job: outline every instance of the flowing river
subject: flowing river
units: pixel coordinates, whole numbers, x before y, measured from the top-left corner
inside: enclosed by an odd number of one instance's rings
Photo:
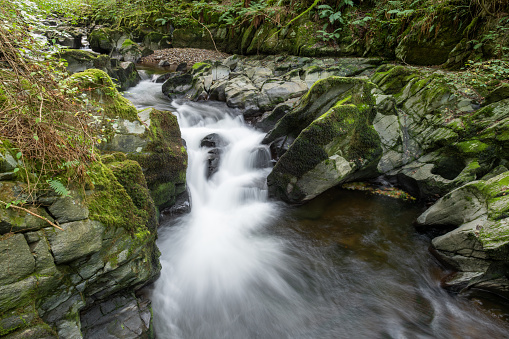
[[[422,207],[391,199],[335,189],[300,207],[291,207],[267,199],[265,179],[270,171],[267,149],[260,144],[264,134],[245,125],[240,113],[217,103],[171,103],[162,96],[161,85],[145,80],[125,94],[138,108],[152,106],[174,112],[178,117],[189,155],[187,180],[192,199],[192,211],[188,214],[160,225],[158,245],[161,251],[162,273],[155,286],[152,297],[156,338],[234,338],[503,338],[509,335],[507,309],[489,299],[469,300],[449,294],[439,286],[439,281],[445,274],[428,252],[429,238],[415,233],[412,223],[422,211]],[[218,170],[207,179],[209,147],[200,147],[202,138],[214,133],[226,144],[221,150]]]

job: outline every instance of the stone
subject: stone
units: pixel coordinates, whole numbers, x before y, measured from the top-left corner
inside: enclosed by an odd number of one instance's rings
[[[179,75],[170,78],[163,83],[162,90],[163,94],[168,96],[171,94],[184,94],[192,88],[192,84],[193,76],[187,73],[185,74]]]
[[[219,135],[215,133],[213,133],[206,136],[201,140],[200,147],[208,147],[212,148],[223,147],[227,145],[228,145],[228,143],[224,138]]]
[[[270,195],[292,203],[297,203],[309,200],[328,189],[354,177],[373,176],[377,173],[376,166],[382,154],[381,141],[373,126],[373,122],[376,115],[374,108],[374,98],[370,95],[374,85],[365,80],[336,77],[331,77],[317,82],[301,100],[293,110],[285,115],[265,138],[263,143],[268,143],[282,136],[297,138],[280,158],[267,178],[268,189]]]
[[[48,226],[48,223],[42,219],[35,216],[22,210],[11,208],[6,209],[2,208],[0,210],[0,234],[4,234],[12,232],[30,231],[34,231]],[[53,218],[42,208],[35,208],[28,205],[27,209],[53,222]],[[0,186],[0,190],[4,187]]]
[[[476,219],[487,213],[487,204],[483,193],[478,190],[475,185],[471,185],[466,188],[459,188],[452,191],[440,199],[431,207],[418,217],[417,222],[422,225],[441,225],[458,226]]]
[[[207,167],[206,176],[208,180],[212,175],[218,171],[220,163],[221,150],[216,148],[214,148],[208,152],[208,155],[206,159],[207,163]]]
[[[85,338],[92,339],[114,338],[131,339],[144,338],[148,336],[151,323],[150,301],[146,300],[137,300],[133,295],[119,295],[112,299],[96,305],[92,308],[86,311],[82,316],[82,329]]]
[[[47,339],[57,339],[57,336],[49,326],[41,325],[35,325],[23,329],[13,333],[11,333],[4,337],[6,339],[24,339],[28,338]]]
[[[57,221],[59,223],[65,223],[73,221],[77,221],[87,219],[89,215],[89,211],[86,205],[82,199],[77,192],[73,192],[70,196],[61,197],[55,201],[52,205],[48,207],[48,210]]]
[[[66,223],[61,225],[64,231],[53,228],[45,228],[44,231],[50,244],[51,250],[55,259],[55,263],[59,264],[63,264],[94,253],[100,250],[102,243],[102,235],[104,231],[104,227],[98,222],[94,221],[85,220]]]
[[[176,68],[175,72],[185,72],[187,70],[187,66],[188,66],[186,62],[182,62],[178,64]]]
[[[17,162],[11,154],[6,151],[4,153],[0,152],[0,171],[1,173],[6,172],[11,172],[18,166]]]
[[[15,234],[0,241],[0,256],[2,259],[0,262],[0,285],[5,285],[17,282],[35,271],[35,260],[23,235],[19,234]]]

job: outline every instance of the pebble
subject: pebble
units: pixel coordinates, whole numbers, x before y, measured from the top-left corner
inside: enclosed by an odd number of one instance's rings
[[[167,49],[157,50],[152,54],[141,59],[141,63],[158,64],[163,63],[174,64],[178,64],[185,63],[190,66],[197,62],[201,62],[207,60],[221,60],[229,56],[228,54],[211,50],[191,48],[171,48]]]

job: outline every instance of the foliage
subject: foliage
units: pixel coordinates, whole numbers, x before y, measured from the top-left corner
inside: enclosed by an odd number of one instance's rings
[[[37,40],[30,32],[39,13],[33,10],[33,3],[27,2],[22,3],[14,1],[3,6],[0,10],[0,43],[2,50],[0,58],[0,140],[5,148],[15,154],[20,164],[17,175],[28,183],[29,190],[52,184],[44,180],[56,180],[54,176],[59,176],[67,182],[85,179],[87,163],[94,159],[93,148],[94,141],[87,126],[88,113],[83,107],[83,103],[76,98],[77,89],[66,86],[62,80],[67,76],[63,62],[53,57],[52,51],[48,47]]]
[[[353,0],[341,0],[338,5],[335,11],[331,6],[327,5],[322,5],[318,6],[319,11],[319,17],[328,19],[328,23],[324,23],[323,30],[317,32],[322,34],[323,41],[336,40],[340,37],[340,32],[345,21],[344,17],[342,14],[342,8],[346,6],[354,6]],[[328,30],[326,29],[332,27]]]

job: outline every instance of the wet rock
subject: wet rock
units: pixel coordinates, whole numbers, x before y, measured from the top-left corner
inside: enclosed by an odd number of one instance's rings
[[[509,250],[509,241],[506,235],[509,230],[508,205],[509,199],[507,195],[509,179],[509,172],[505,172],[488,180],[473,181],[450,192],[440,199],[419,217],[417,222],[424,227],[449,226],[457,227],[453,230],[432,240],[433,252],[442,262],[460,272],[446,281],[446,286],[457,291],[475,293],[476,289],[487,290],[503,296],[509,296],[509,281],[506,275],[506,266]]]
[[[267,179],[269,194],[289,202],[299,202],[311,199],[329,188],[353,178],[376,176],[377,171],[375,167],[382,154],[380,138],[373,127],[373,121],[376,115],[373,98],[371,92],[375,86],[366,80],[336,77],[330,77],[316,83],[307,95],[303,97],[294,110],[286,114],[266,137],[263,143],[270,143],[281,137],[296,138],[284,155],[280,157]],[[364,93],[357,98],[352,93]],[[362,135],[361,139],[356,137]]]
[[[81,197],[76,192],[72,192],[71,196],[63,197],[58,198],[48,209],[52,215],[57,221],[59,223],[64,223],[73,221],[77,221],[87,219],[89,215],[89,211],[86,205]]]
[[[175,71],[178,72],[183,72],[187,70],[187,66],[188,66],[186,62],[182,62],[180,63],[179,63]]]
[[[282,103],[278,105],[270,112],[264,113],[260,120],[255,123],[255,127],[265,132],[268,132],[275,127],[276,123],[287,113],[290,111],[294,104],[289,103]]]
[[[218,171],[220,163],[221,150],[216,148],[214,148],[208,152],[206,172],[206,176],[208,180],[212,175]]]
[[[173,94],[178,94],[183,95],[192,88],[193,75],[186,73],[186,74],[176,75],[178,76],[171,77],[163,83],[162,90],[163,94],[169,96]]]
[[[190,193],[187,188],[186,191],[178,196],[174,205],[169,208],[165,209],[161,212],[163,220],[184,214],[190,213],[191,209],[191,198]]]
[[[122,60],[135,63],[139,61],[142,56],[142,50],[140,46],[136,43],[129,39],[126,39],[122,44],[118,51],[120,55]]]
[[[200,147],[219,148],[228,145],[228,143],[224,138],[219,135],[215,133],[213,133],[208,135],[203,138],[200,144]]]
[[[81,315],[81,322],[83,338],[90,339],[118,338],[127,339],[133,339],[149,337],[151,329],[151,316],[150,301],[147,299],[138,299],[132,295],[119,295],[111,299],[96,305]]]
[[[35,271],[35,260],[25,239],[22,234],[15,234],[1,241],[0,242],[0,257],[7,259],[0,261],[0,285],[6,285],[17,282]]]

